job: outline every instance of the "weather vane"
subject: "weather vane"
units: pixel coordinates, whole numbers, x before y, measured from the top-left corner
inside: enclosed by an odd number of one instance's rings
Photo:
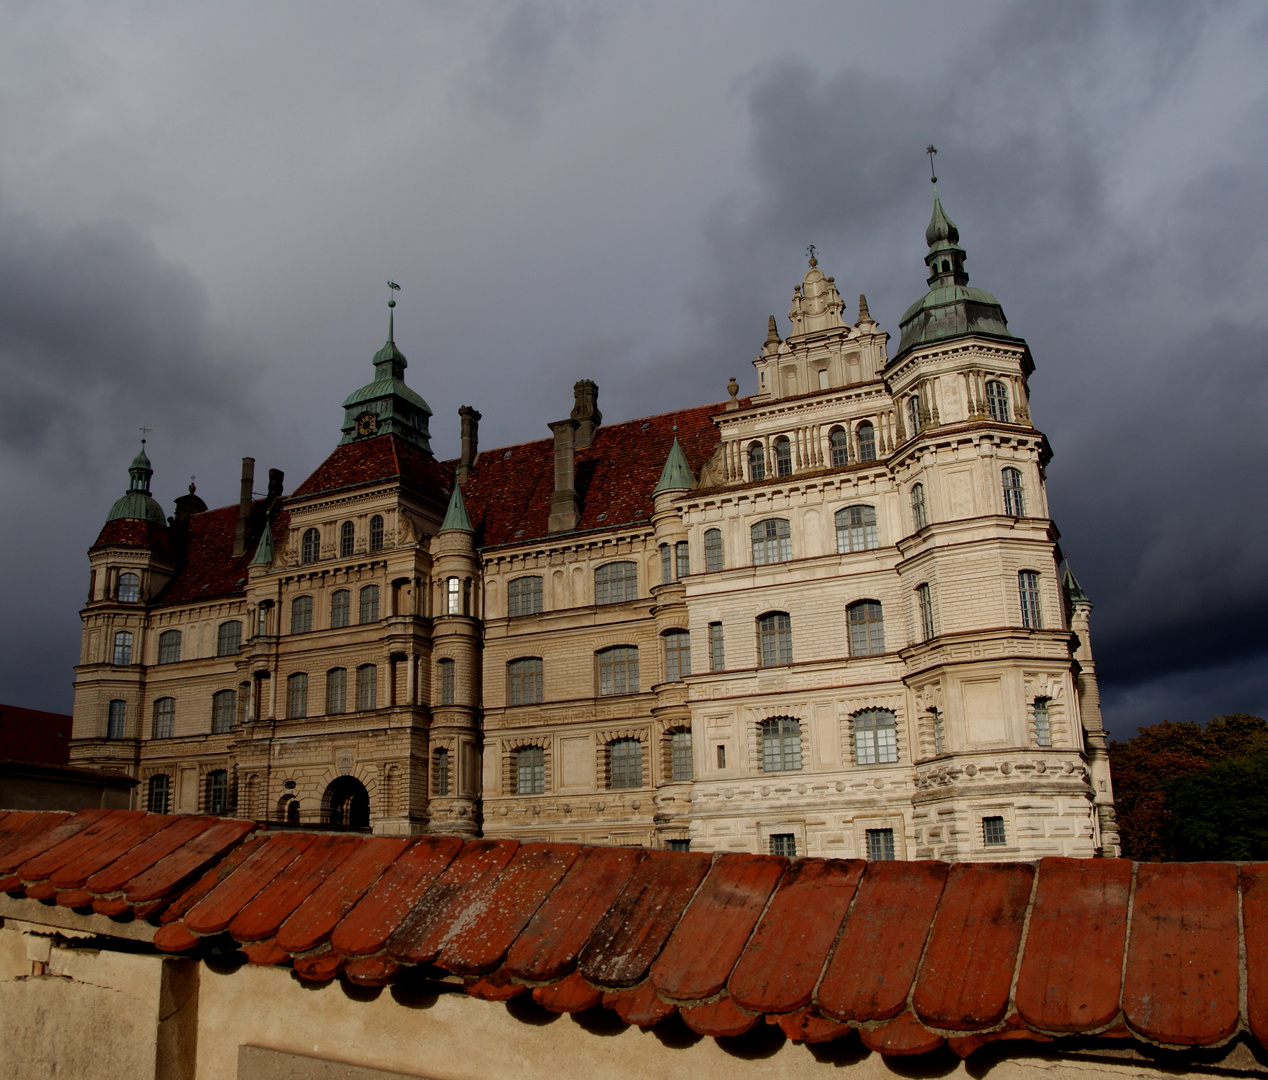
[[[400,291],[400,285],[388,279],[387,284],[390,290],[388,307],[395,307],[395,302],[394,297],[391,295],[396,291]]]
[[[817,265],[816,247],[813,243],[807,247],[806,252],[810,260],[811,267]]]
[[[142,433],[142,444],[144,445],[146,441],[145,436],[153,430],[145,426],[141,426],[138,430]]]
[[[925,153],[929,156],[931,171],[931,182],[936,184],[937,177],[934,171],[934,155],[938,154],[937,148],[932,144],[928,144]]]

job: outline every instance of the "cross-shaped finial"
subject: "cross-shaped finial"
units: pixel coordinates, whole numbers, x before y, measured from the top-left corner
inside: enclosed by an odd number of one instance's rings
[[[145,436],[153,430],[145,426],[141,426],[138,430],[142,433],[142,443],[146,442]]]
[[[931,182],[936,183],[938,179],[934,173],[934,155],[938,154],[937,148],[932,144],[928,144],[925,153],[929,156],[931,171]]]
[[[817,266],[816,246],[812,244],[807,247],[806,251],[809,258],[810,264],[813,267]]]

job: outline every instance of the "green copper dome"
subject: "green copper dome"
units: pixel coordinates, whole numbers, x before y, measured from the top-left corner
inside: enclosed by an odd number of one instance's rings
[[[375,376],[372,382],[353,392],[343,403],[345,414],[340,445],[389,433],[396,434],[430,453],[429,420],[433,412],[424,399],[405,384],[403,374],[408,362],[393,340],[393,320],[394,312],[390,312],[388,340],[373,358]]]
[[[658,483],[653,492],[653,495],[663,491],[680,490],[689,490],[695,485],[695,479],[678,441],[675,437]]]
[[[113,505],[107,516],[106,521],[123,520],[137,520],[148,521],[161,526],[166,525],[166,519],[160,504],[151,496],[149,484],[154,471],[145,451],[143,441],[141,449],[129,467],[130,480],[128,490]]]
[[[1014,338],[1007,328],[1007,322],[999,301],[990,293],[968,286],[968,276],[964,268],[966,253],[959,245],[959,233],[955,223],[946,215],[935,188],[933,213],[925,234],[929,250],[924,258],[930,272],[928,293],[909,308],[900,321],[901,337],[896,360],[912,348],[968,335]]]

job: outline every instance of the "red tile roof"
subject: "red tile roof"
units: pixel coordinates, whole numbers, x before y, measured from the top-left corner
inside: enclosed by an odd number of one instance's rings
[[[736,1036],[762,1022],[776,1023],[794,1041],[823,1042],[857,1033],[866,1047],[888,1055],[922,1054],[945,1045],[962,1056],[998,1040],[1108,1039],[1174,1048],[1221,1045],[1242,1031],[1265,1047],[1268,1002],[1268,867],[1227,864],[1134,864],[1121,861],[1046,859],[1036,864],[875,863],[735,854],[714,855],[435,837],[397,839],[268,830],[244,821],[95,810],[74,815],[0,811],[0,892],[117,917],[149,918],[160,950],[194,954],[238,948],[252,965],[290,965],[300,979],[380,986],[404,975],[457,982],[474,996],[497,1001],[528,994],[547,1011],[576,1012],[602,1005],[629,1023],[649,1027],[678,1011],[689,1029],[708,1036]]]
[[[117,519],[106,522],[90,550],[95,550],[105,547],[129,547],[150,549],[163,556],[171,556],[171,545],[167,527],[148,521],[136,519]]]
[[[0,705],[0,760],[6,760],[64,766],[68,764],[72,717],[68,715],[39,711],[8,705]]]
[[[400,480],[424,492],[433,494],[437,501],[444,502],[452,491],[453,467],[443,465],[434,458],[398,436],[389,434],[363,441],[339,445],[325,460],[290,496],[290,500],[299,500],[320,494]]]
[[[233,549],[238,513],[238,506],[227,506],[190,516],[188,520],[188,542],[185,556],[175,576],[156,599],[156,606],[176,605],[244,594],[249,565],[256,549],[252,542],[241,556],[234,557]],[[289,516],[284,509],[276,509],[273,515],[275,536],[284,537],[289,527]],[[263,500],[256,500],[253,512],[258,528],[263,528]]]

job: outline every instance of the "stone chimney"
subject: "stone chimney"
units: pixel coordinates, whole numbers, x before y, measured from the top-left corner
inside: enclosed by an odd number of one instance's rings
[[[576,435],[580,425],[576,420],[569,418],[549,425],[554,435],[554,453],[555,489],[551,496],[548,532],[553,533],[574,530],[582,512],[575,487],[575,471],[574,450]]]
[[[461,429],[461,446],[459,463],[457,469],[457,485],[465,484],[478,456],[478,423],[482,417],[480,412],[470,406],[462,406],[459,410]]]
[[[585,379],[574,384],[575,405],[570,418],[577,423],[574,444],[576,449],[584,449],[590,445],[595,431],[601,423],[602,415],[597,406],[597,384],[591,380]]]
[[[248,541],[249,528],[253,496],[254,458],[245,456],[242,460],[242,467],[239,508],[235,532],[233,551],[234,556],[238,557],[244,554]]]

